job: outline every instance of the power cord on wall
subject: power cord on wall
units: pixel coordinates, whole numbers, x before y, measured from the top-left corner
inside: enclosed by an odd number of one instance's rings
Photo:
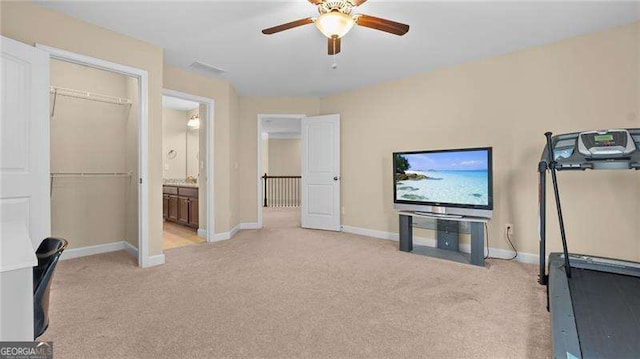
[[[485,240],[486,238],[486,254],[484,258],[485,259],[490,259],[505,260],[510,261],[516,259],[518,255],[518,252],[511,240],[508,229],[505,229],[505,237],[515,254],[512,257],[508,258],[491,257],[490,255],[489,236],[489,232],[487,223],[484,223],[485,231],[486,235]]]

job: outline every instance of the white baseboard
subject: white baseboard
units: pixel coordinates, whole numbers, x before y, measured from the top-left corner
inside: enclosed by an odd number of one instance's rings
[[[104,253],[122,250],[126,249],[125,248],[125,241],[118,241],[118,242],[89,246],[78,248],[73,248],[65,250],[61,255],[60,260],[64,260],[87,256]]]
[[[64,251],[61,256],[60,260],[64,260],[99,254],[123,250],[127,251],[131,255],[136,258],[138,257],[138,249],[126,241],[119,241],[105,244],[69,249]],[[164,264],[165,262],[165,258],[164,254],[158,254],[160,255],[150,256],[148,259],[146,267]]]
[[[159,254],[157,255],[149,256],[148,258],[147,265],[144,267],[150,267],[164,264],[165,262],[165,255],[163,254]]]
[[[231,239],[230,232],[224,232],[222,233],[216,233],[211,241],[212,242],[213,242]]]
[[[345,232],[370,237],[388,240],[399,241],[399,235],[395,233],[343,225],[341,229]],[[500,248],[489,247],[489,253],[491,257],[507,259],[513,257],[513,251]],[[536,264],[539,262],[539,255],[530,253],[519,252],[516,260],[523,263]],[[436,240],[432,238],[429,238],[414,236],[413,239],[414,244],[435,247],[436,245]],[[460,243],[459,248],[461,252],[468,253],[470,252],[470,244],[466,243]]]
[[[212,240],[209,242],[215,242],[219,241],[226,240],[230,239],[230,235],[229,232],[224,232],[222,233],[218,233],[214,235]]]
[[[253,229],[258,229],[258,227],[257,223],[240,223],[232,228],[229,232],[216,233],[212,242],[217,241],[227,240],[233,238],[240,230]]]
[[[240,228],[241,230],[250,229],[259,229],[258,224],[259,223],[253,222],[251,223],[240,223]]]
[[[233,237],[240,229],[240,225],[239,224],[235,226],[228,232],[216,233],[214,237],[213,241],[218,241],[227,240]]]
[[[383,239],[399,241],[399,235],[396,233],[387,232],[383,231],[369,229],[365,228],[349,226],[344,224],[341,229],[345,232],[371,237]]]
[[[239,223],[237,225],[233,227],[230,231],[229,236],[229,238],[233,238],[241,228]]]
[[[197,232],[197,236],[200,237],[205,238],[206,240],[207,236],[207,231],[206,229],[198,228]]]
[[[376,238],[397,241],[399,241],[399,235],[396,233],[387,232],[357,227],[343,225],[341,229],[345,232],[350,233]],[[424,237],[417,236],[413,236],[413,240],[414,244],[428,246],[436,246],[436,240]]]
[[[127,241],[123,241],[124,243],[124,249],[131,255],[136,258],[138,257],[138,249],[132,245],[128,242]]]

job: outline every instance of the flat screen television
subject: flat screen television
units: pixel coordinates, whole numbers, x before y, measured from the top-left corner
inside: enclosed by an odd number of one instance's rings
[[[492,160],[492,147],[477,148],[400,152],[393,152],[394,209],[443,214],[491,218],[493,209]]]

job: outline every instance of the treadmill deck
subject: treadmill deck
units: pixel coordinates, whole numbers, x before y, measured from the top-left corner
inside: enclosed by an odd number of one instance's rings
[[[640,278],[638,277],[572,267],[572,277],[568,280],[581,350],[584,358],[640,358]]]

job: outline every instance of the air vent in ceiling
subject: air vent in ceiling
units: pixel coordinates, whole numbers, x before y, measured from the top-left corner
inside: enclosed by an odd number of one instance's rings
[[[198,61],[196,61],[189,66],[189,68],[201,73],[214,76],[219,76],[227,72],[226,71],[226,70]]]

